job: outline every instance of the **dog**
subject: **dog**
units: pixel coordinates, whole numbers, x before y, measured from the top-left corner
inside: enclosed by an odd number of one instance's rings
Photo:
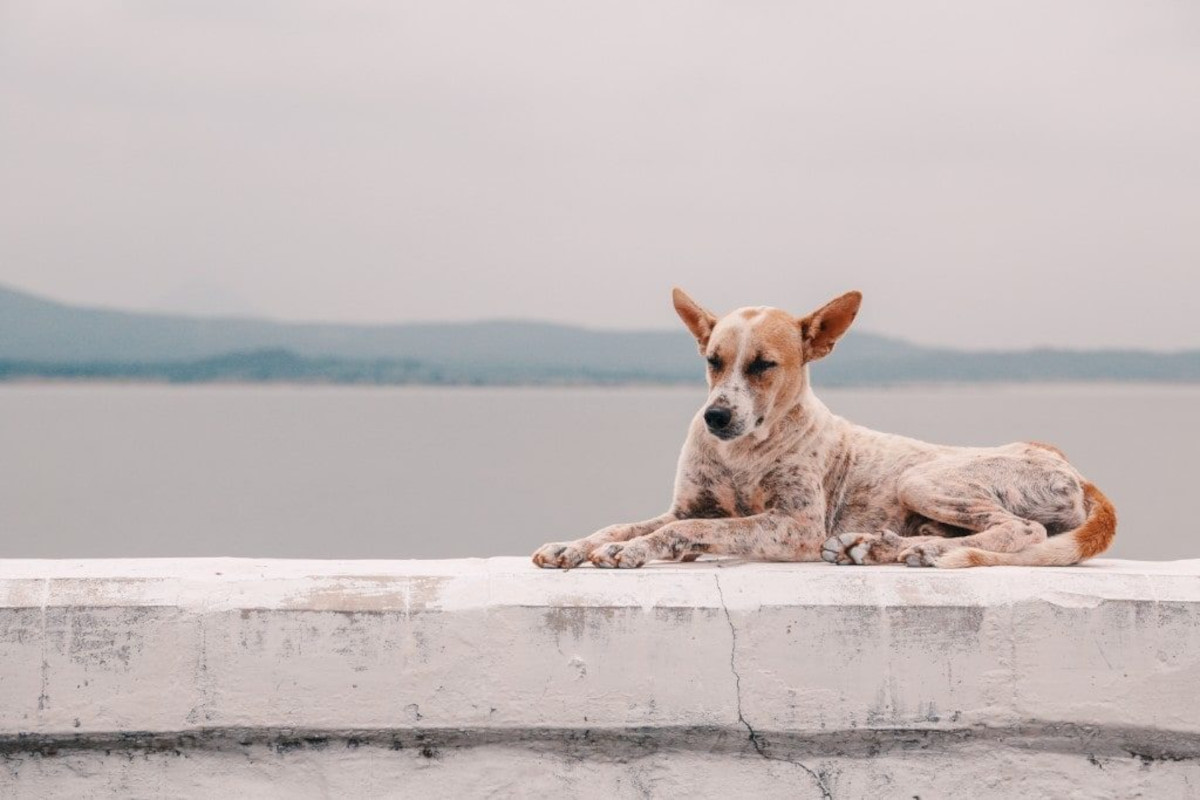
[[[545,544],[532,555],[538,567],[569,569],[588,561],[598,567],[636,568],[655,560],[693,560],[703,554],[766,561],[825,561],[840,565],[904,564],[948,568],[993,565],[1073,565],[1108,549],[1118,524],[1113,504],[1052,446],[1031,441],[990,448],[942,446],[868,429],[833,414],[813,393],[807,365],[828,355],[856,317],[863,295],[852,290],[801,319],[771,307],[741,308],[719,319],[676,287],[673,305],[707,361],[709,398],[693,420],[679,460],[671,509],[652,520],[610,526],[578,541]]]

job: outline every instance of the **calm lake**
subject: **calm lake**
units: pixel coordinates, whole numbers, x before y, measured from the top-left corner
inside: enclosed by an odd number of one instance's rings
[[[690,418],[706,396],[702,387],[493,389],[217,386],[187,387],[76,384],[0,386],[0,557],[234,556],[329,558],[434,558],[526,554],[545,541],[577,538],[605,524],[654,516],[668,506],[677,455]],[[1115,501],[1121,520],[1113,557],[1164,559],[1200,557],[1200,529],[1189,503],[1200,494],[1200,386],[1035,385],[822,390],[817,392],[835,412],[866,425],[938,442],[983,445],[1031,439],[1055,443]]]

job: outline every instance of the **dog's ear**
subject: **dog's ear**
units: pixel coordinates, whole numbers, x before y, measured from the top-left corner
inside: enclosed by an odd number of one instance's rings
[[[699,305],[680,288],[675,287],[672,294],[675,310],[685,325],[697,340],[701,353],[704,353],[710,336],[717,321],[717,317]]]
[[[851,325],[860,307],[862,295],[859,291],[851,291],[835,299],[797,322],[805,347],[807,360],[816,360],[829,354],[838,340]]]

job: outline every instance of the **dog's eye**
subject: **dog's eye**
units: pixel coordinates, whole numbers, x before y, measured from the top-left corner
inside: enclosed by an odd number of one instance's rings
[[[760,375],[778,365],[774,362],[770,361],[761,358],[757,358],[749,364],[746,369],[747,374],[752,375]]]
[[[710,367],[715,371],[719,371],[722,366],[722,362],[719,356],[715,355],[707,357],[706,359]]]

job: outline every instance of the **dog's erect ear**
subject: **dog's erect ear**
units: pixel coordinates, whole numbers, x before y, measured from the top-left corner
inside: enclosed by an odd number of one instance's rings
[[[674,306],[681,319],[697,340],[701,353],[703,354],[713,329],[717,321],[717,317],[699,305],[680,288],[675,287],[672,294]]]
[[[798,321],[808,360],[815,360],[823,357],[833,350],[835,344],[851,325],[860,307],[862,295],[859,291],[851,291],[835,299],[816,311]]]

